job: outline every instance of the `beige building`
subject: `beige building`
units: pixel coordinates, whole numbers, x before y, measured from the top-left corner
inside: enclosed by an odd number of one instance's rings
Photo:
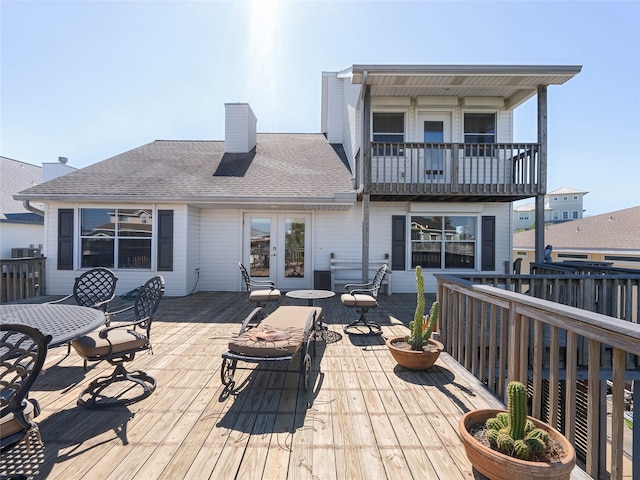
[[[630,208],[558,224],[547,225],[544,233],[545,243],[553,247],[551,257],[553,262],[576,261],[607,262],[616,267],[636,269],[640,270],[640,206]],[[529,264],[534,261],[534,241],[535,229],[515,233],[513,239],[513,260],[522,259],[521,274],[529,273]]]

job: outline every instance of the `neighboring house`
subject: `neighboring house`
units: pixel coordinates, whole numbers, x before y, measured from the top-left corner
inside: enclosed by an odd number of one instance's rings
[[[547,86],[563,84],[582,70],[575,66],[441,66],[355,65],[343,71],[322,73],[321,134],[257,134],[257,120],[248,103],[225,104],[225,141],[155,141],[19,193],[18,199],[45,203],[48,295],[65,293],[79,271],[99,264],[117,270],[119,292],[126,292],[159,271],[165,278],[167,295],[185,295],[195,291],[237,291],[243,289],[237,262],[248,264],[252,276],[273,279],[282,290],[313,288],[315,274],[329,271],[331,252],[336,258],[389,259],[394,292],[415,292],[414,266],[423,266],[427,291],[435,292],[434,272],[502,272],[512,257],[511,202],[546,194],[546,141],[513,144],[513,111],[532,97],[537,97],[541,138],[546,139]]]
[[[589,192],[563,187],[545,195],[544,212],[544,217],[545,223],[559,223],[583,218],[583,197]],[[526,203],[514,206],[513,213],[514,231],[532,229],[535,225],[535,203]]]
[[[5,259],[12,258],[12,251],[17,254],[17,249],[24,250],[41,248],[44,241],[44,221],[43,217],[26,209],[21,201],[15,200],[12,195],[22,190],[41,183],[42,179],[42,167],[37,166],[0,156],[0,258]]]
[[[551,259],[555,262],[572,261],[607,262],[616,267],[640,270],[640,205],[631,208],[547,226],[545,233],[545,239],[552,247]],[[513,259],[522,258],[521,273],[530,273],[529,265],[534,259],[534,231],[522,231],[514,234],[513,251]]]
[[[583,197],[589,192],[563,187],[548,193],[546,196],[547,203],[551,210],[548,217],[545,216],[545,220],[552,223],[559,223],[583,218]]]
[[[58,162],[44,163],[42,167],[37,166],[0,156],[0,258],[12,258],[13,254],[26,254],[23,256],[31,256],[36,254],[42,249],[44,241],[44,219],[41,213],[42,204],[31,205],[32,209],[25,208],[23,202],[14,199],[12,195],[25,189],[69,172],[75,169],[66,165],[68,159],[60,157]]]

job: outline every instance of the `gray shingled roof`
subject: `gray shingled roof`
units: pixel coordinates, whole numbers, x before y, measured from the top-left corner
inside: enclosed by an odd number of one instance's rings
[[[619,250],[633,250],[640,251],[640,206],[566,222],[550,225],[546,227],[544,243],[553,245],[554,250],[561,249]],[[514,248],[528,248],[533,249],[535,244],[535,229],[514,234],[513,241]]]
[[[340,151],[329,144],[323,134],[258,134],[255,155],[246,169],[247,156],[224,155],[224,141],[172,141],[158,140],[63,176],[22,191],[18,196],[23,199],[38,200],[79,200],[180,201],[196,204],[254,201],[261,199],[276,202],[329,203],[333,202],[354,203],[355,197],[350,172]],[[224,166],[217,170],[224,156],[225,162],[238,160],[246,162],[236,171]],[[238,170],[244,176],[223,176],[219,173],[237,174]]]

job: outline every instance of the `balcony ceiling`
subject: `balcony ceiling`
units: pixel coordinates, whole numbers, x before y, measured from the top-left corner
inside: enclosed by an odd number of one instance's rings
[[[501,97],[505,99],[505,107],[513,109],[536,94],[538,86],[561,85],[572,78],[581,71],[582,66],[525,66],[443,65],[355,65],[351,68],[352,84],[366,84],[371,86],[371,96],[411,96]]]

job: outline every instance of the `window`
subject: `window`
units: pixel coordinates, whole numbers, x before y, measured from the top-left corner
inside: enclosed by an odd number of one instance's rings
[[[527,212],[520,212],[519,215],[519,220],[529,220],[529,213]]]
[[[568,220],[569,218],[569,212],[567,211],[563,211],[562,214],[562,219],[564,220]]]
[[[558,197],[553,197],[553,201],[556,202],[558,201]]]
[[[553,220],[558,220],[559,218],[559,213],[556,211],[554,211],[553,214]]]
[[[151,269],[152,210],[143,209],[80,209],[81,245],[81,268],[90,268],[100,266],[104,267],[125,269],[130,268]]]
[[[578,219],[579,217],[579,212],[574,210],[572,213],[572,219]]]
[[[568,201],[568,196],[564,196],[563,199],[563,201]]]
[[[424,268],[441,269],[475,269],[476,245],[476,225],[477,221],[475,217],[457,216],[411,216],[411,267],[415,268],[418,264]]]
[[[578,200],[578,196],[576,195],[574,195],[573,198],[574,202],[576,200]]]
[[[401,143],[405,141],[404,130],[404,113],[373,112],[373,142],[380,142],[386,144],[377,146],[374,150],[373,155],[397,155],[402,153],[397,145],[389,145],[393,143]]]
[[[467,144],[496,144],[496,118],[495,114],[477,113],[464,113],[464,142]],[[466,156],[494,156],[494,149],[489,147],[475,146],[466,146],[465,153]]]

